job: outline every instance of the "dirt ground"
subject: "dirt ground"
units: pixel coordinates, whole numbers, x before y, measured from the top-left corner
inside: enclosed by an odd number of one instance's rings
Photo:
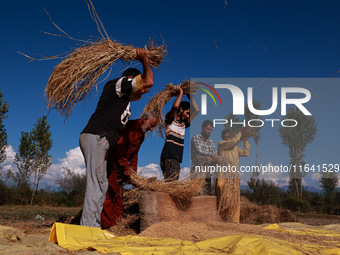
[[[31,206],[0,206],[0,224],[3,228],[10,227],[0,232],[0,254],[100,254],[95,251],[73,252],[67,251],[48,241],[48,238],[52,224],[56,221],[65,221],[70,215],[76,215],[80,208],[59,208]],[[296,235],[270,230],[262,229],[266,224],[257,225],[249,224],[237,224],[222,222],[187,222],[173,221],[171,222],[160,222],[153,225],[141,233],[140,236],[153,237],[168,237],[188,240],[197,242],[198,241],[234,234],[258,234],[273,237],[284,240],[307,244],[317,244],[326,246],[333,241],[339,242],[339,238],[329,237],[321,241],[318,237],[312,236],[302,236],[297,240]],[[306,214],[296,214],[299,223],[317,226],[335,224],[340,224],[340,216],[336,215]]]

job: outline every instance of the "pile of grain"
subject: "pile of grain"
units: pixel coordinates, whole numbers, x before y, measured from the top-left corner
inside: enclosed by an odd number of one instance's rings
[[[322,239],[318,236],[312,235],[298,235],[275,230],[265,229],[261,226],[245,224],[226,223],[221,221],[207,222],[179,221],[169,221],[167,222],[160,222],[156,223],[140,233],[140,236],[151,237],[166,237],[187,240],[196,242],[230,235],[243,234],[254,234],[277,238],[286,241],[296,243],[318,245],[322,245],[331,247],[333,246],[332,242],[339,240],[335,237],[329,237],[323,236]]]

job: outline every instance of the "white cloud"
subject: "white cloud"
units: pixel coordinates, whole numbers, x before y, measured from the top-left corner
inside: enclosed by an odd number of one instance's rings
[[[137,172],[139,175],[147,178],[154,177],[156,176],[158,180],[159,179],[163,179],[163,175],[162,173],[159,165],[154,163],[152,163],[143,167],[139,167],[137,168]]]
[[[181,170],[179,178],[182,179],[189,175],[190,173],[190,168],[188,167],[184,167],[182,168],[181,169]]]
[[[157,177],[158,180],[162,180],[164,179],[162,171],[159,164],[153,163],[147,165],[142,167],[138,167],[137,172],[140,175],[147,178],[153,177]],[[181,169],[180,176],[179,178],[181,179],[185,177],[190,174],[190,168],[188,167],[184,167],[182,168]]]
[[[321,189],[321,185],[320,180],[322,176],[321,177],[321,173],[312,173],[310,176],[309,181],[308,179],[307,185]],[[338,175],[339,179],[338,177],[337,188],[340,188],[340,176]]]
[[[54,163],[47,172],[43,179],[42,178],[41,183],[39,186],[43,188],[46,184],[50,186],[56,186],[55,182],[57,178],[62,176],[62,168],[68,168],[75,172],[80,174],[86,172],[84,160],[80,147],[77,147],[66,152],[66,157],[58,159],[58,163]],[[150,178],[156,176],[159,180],[163,179],[163,175],[159,164],[153,163],[144,166],[138,166],[138,173],[142,176]],[[17,171],[17,167],[14,163],[15,153],[12,146],[9,145],[6,150],[7,157],[5,161],[1,165],[2,169],[7,169],[11,168],[15,171]],[[181,170],[180,178],[184,178],[186,176],[190,173],[190,167],[183,167]]]
[[[73,171],[77,173],[85,173],[85,166],[83,156],[81,151],[79,147],[74,148],[66,152],[66,157],[58,159],[58,163],[53,164],[47,172],[43,179],[41,181],[40,187],[44,187],[46,184],[50,186],[55,186],[55,180],[61,175],[61,171],[63,167],[68,167]],[[15,152],[10,144],[6,149],[6,159],[0,166],[5,170],[12,168],[15,171],[17,171],[17,168],[14,162],[15,156]]]
[[[76,148],[70,150],[66,152],[66,157],[59,159],[58,158],[58,163],[52,165],[48,171],[47,172],[42,182],[46,183],[49,185],[55,185],[55,180],[62,175],[62,169],[64,168],[68,168],[72,170],[73,172],[81,174],[81,173],[85,173],[85,164],[84,160],[80,147],[76,147]]]
[[[15,152],[12,146],[10,145],[9,144],[6,148],[5,152],[6,154],[6,158],[4,162],[0,165],[4,170],[11,169],[16,169],[16,165],[14,163],[15,156]]]
[[[262,178],[267,181],[271,181],[277,184],[281,187],[285,186],[289,184],[289,174],[288,169],[283,166],[279,166],[273,165],[273,163],[272,162],[268,162],[267,164],[262,166],[260,175],[259,176],[260,179],[263,179]]]
[[[312,173],[311,175],[311,179],[314,180],[320,180],[321,176],[321,174],[319,173]]]

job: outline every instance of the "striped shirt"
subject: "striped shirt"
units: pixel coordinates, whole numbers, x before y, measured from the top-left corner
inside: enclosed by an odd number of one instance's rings
[[[168,116],[169,112],[165,117],[166,131],[166,139],[161,155],[161,160],[168,158],[176,159],[177,160],[181,163],[182,162],[184,145],[185,130],[189,125],[176,119],[174,116],[170,118]]]

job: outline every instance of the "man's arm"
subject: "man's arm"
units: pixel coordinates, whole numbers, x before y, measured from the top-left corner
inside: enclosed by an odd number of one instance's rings
[[[138,154],[139,148],[132,156],[130,160],[130,168],[131,168],[136,172],[137,172],[138,158]]]
[[[175,85],[175,90],[178,94],[178,96],[173,104],[173,105],[170,111],[167,115],[166,117],[168,118],[168,119],[173,117],[176,113],[178,109],[183,96],[183,91],[181,87],[181,85],[177,85],[176,87]]]
[[[219,155],[221,150],[228,150],[232,149],[240,140],[242,134],[240,130],[232,139],[227,140],[223,140],[218,143],[218,147]]]
[[[243,140],[244,144],[244,148],[243,150],[240,148],[238,148],[238,152],[240,157],[242,156],[243,157],[248,157],[249,155],[250,144],[249,143],[247,139]]]
[[[137,60],[141,62],[143,66],[143,74],[141,78],[142,86],[143,84],[142,94],[146,93],[150,91],[150,89],[154,84],[153,72],[151,66],[149,62],[148,54],[146,50],[138,48],[136,51],[137,53]]]
[[[199,108],[196,102],[193,97],[190,96],[190,93],[187,93],[186,95],[190,102],[193,107],[193,109],[190,113],[190,118],[189,123],[195,118],[199,111]]]
[[[219,159],[219,155],[217,153],[216,147],[214,142],[211,140],[210,139],[211,145],[210,144],[211,148],[211,151],[213,155],[212,154],[212,158],[216,161],[220,160]]]

